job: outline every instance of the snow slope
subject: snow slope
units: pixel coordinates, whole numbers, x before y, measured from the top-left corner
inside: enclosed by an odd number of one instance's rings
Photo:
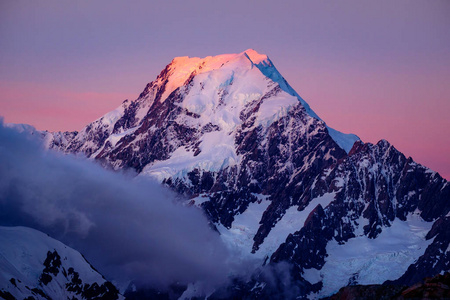
[[[426,222],[417,214],[409,214],[406,221],[402,221],[397,219],[375,239],[371,239],[364,235],[351,239],[346,244],[340,244],[335,241],[331,241],[327,246],[328,257],[325,259],[326,263],[320,271],[316,271],[318,276],[323,279],[324,288],[320,292],[319,297],[329,296],[334,293],[342,287],[350,284],[379,284],[388,280],[395,280],[405,273],[408,267],[416,261],[420,256],[424,254],[425,250],[434,240],[426,240],[426,235],[432,227],[432,222]],[[306,280],[311,278],[305,275]]]
[[[52,299],[62,299],[84,297],[90,299],[86,295],[90,292],[92,296],[109,296],[113,299],[123,299],[113,285],[107,282],[84,258],[80,253],[55,240],[43,233],[27,227],[0,227],[0,292],[9,293],[17,299],[32,297],[36,299],[44,299],[48,296]],[[101,291],[94,292],[97,288]]]

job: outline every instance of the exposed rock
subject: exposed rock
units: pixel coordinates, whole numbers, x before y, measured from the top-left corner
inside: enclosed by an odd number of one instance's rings
[[[381,285],[368,285],[364,286],[360,285],[343,287],[334,295],[328,298],[323,299],[338,300],[369,299],[377,300],[378,299],[396,299],[400,300],[407,299],[450,299],[450,273],[447,272],[443,275],[440,274],[430,278],[426,278],[422,281],[411,286],[393,285],[392,283]]]

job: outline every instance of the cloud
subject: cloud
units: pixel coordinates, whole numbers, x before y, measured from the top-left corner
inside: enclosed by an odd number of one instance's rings
[[[185,283],[195,281],[204,282],[205,286],[213,286],[224,283],[229,275],[238,272],[239,267],[233,264],[234,258],[223,244],[217,232],[211,230],[207,220],[199,209],[181,205],[178,196],[165,189],[158,184],[141,179],[137,180],[129,174],[120,174],[105,170],[93,162],[71,156],[44,150],[38,141],[34,140],[28,135],[3,126],[4,121],[0,120],[0,225],[14,226],[18,225],[32,227],[47,233],[81,252],[96,268],[110,280],[114,280],[122,284],[134,280],[140,284],[163,288],[174,282]]]

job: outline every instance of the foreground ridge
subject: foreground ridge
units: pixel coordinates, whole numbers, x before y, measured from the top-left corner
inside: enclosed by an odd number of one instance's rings
[[[445,274],[436,276],[431,278],[425,278],[423,282],[416,283],[412,286],[389,285],[351,286],[341,288],[338,293],[326,299],[332,300],[345,299],[356,299],[360,298],[369,299],[429,299],[445,299],[450,298],[450,273],[446,272]]]
[[[84,258],[80,253],[36,230],[25,227],[0,227],[0,271],[0,297],[6,299],[60,299],[64,298],[103,299],[125,299],[112,283],[105,280]]]

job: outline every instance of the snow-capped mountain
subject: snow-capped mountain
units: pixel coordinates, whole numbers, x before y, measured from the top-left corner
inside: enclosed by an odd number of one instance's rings
[[[262,266],[287,262],[291,267],[291,275],[299,289],[297,296],[321,297],[330,295],[346,285],[380,283],[390,280],[410,284],[449,269],[450,184],[438,174],[406,157],[386,141],[373,144],[361,142],[355,135],[343,134],[327,126],[285,80],[268,57],[248,49],[241,53],[202,58],[179,57],[174,59],[144,90],[135,101],[124,101],[120,107],[88,125],[78,133],[59,133],[46,137],[47,147],[71,153],[81,153],[114,169],[134,169],[139,175],[152,177],[187,197],[189,203],[202,208],[228,245],[243,256],[259,259]],[[273,296],[262,276],[255,276],[251,280],[241,283],[233,292],[240,296]]]
[[[9,299],[124,299],[113,284],[105,280],[84,258],[80,253],[38,231],[27,227],[0,227],[0,298]]]

